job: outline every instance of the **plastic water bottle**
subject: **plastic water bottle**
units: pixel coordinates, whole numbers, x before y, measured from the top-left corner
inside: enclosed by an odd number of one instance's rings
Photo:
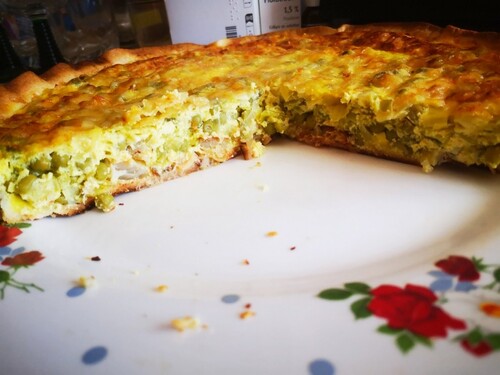
[[[66,62],[56,42],[47,18],[47,9],[40,3],[27,5],[26,10],[27,14],[32,21],[33,29],[37,44],[40,68],[38,72],[43,73],[55,65],[62,62]]]
[[[64,62],[65,60],[55,39],[48,20],[48,14],[63,6],[67,0],[53,0],[49,1],[31,0],[0,0],[0,4],[5,13],[4,25],[9,27],[8,31],[10,32],[13,46],[17,52],[25,66],[29,69],[41,73],[60,62]]]

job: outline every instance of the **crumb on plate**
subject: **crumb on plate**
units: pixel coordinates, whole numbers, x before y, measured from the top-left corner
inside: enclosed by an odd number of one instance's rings
[[[255,311],[247,310],[242,312],[241,312],[239,316],[241,320],[242,319],[247,319],[256,315]]]
[[[167,291],[169,287],[168,286],[164,284],[161,284],[155,287],[155,289],[156,292],[162,293]]]
[[[278,232],[276,231],[270,231],[266,233],[266,236],[269,237],[274,237],[278,235]]]
[[[94,286],[96,283],[95,277],[93,276],[82,276],[75,282],[78,287],[84,288],[88,288]]]
[[[176,330],[180,332],[182,332],[188,329],[192,329],[193,330],[198,328],[201,326],[200,319],[189,316],[185,316],[185,317],[176,318],[171,321],[171,327]]]

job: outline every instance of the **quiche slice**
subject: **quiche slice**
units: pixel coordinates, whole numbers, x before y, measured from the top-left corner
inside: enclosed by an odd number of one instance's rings
[[[482,166],[496,172],[500,163],[500,34],[476,32],[449,27],[444,29],[424,24],[389,25],[343,26],[338,29],[323,27],[282,31],[263,35],[221,41],[205,46],[187,44],[132,50],[112,50],[98,60],[78,66],[58,65],[41,77],[28,72],[0,88],[0,207],[3,222],[11,223],[51,216],[76,214],[94,205],[104,211],[113,209],[113,195],[146,187],[228,160],[241,152],[246,159],[259,156],[267,143],[280,134],[314,146],[329,146],[420,165],[427,171],[444,162]]]

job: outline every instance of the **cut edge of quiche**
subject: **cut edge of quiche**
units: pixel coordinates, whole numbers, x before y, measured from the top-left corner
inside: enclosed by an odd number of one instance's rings
[[[0,208],[3,222],[12,223],[52,216],[73,215],[93,206],[106,212],[114,208],[114,195],[143,188],[223,162],[241,153],[247,158],[258,157],[274,136],[280,134],[314,146],[332,146],[366,154],[421,165],[426,172],[444,162],[483,166],[495,172],[500,166],[500,39],[497,33],[481,33],[449,27],[444,29],[420,25],[386,25],[344,26],[338,29],[322,27],[292,30],[217,42],[207,46],[189,44],[107,52],[99,60],[74,67],[60,64],[41,77],[28,72],[8,84],[0,86]]]

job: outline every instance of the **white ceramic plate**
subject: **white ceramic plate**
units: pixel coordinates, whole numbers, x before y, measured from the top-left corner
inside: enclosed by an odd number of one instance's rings
[[[17,229],[1,227],[0,276],[0,374],[300,374],[319,375],[372,373],[397,374],[494,373],[500,366],[500,178],[485,171],[445,167],[426,175],[417,167],[329,149],[316,149],[292,142],[275,141],[259,160],[238,160],[139,192],[117,197],[118,207],[108,215],[93,211],[71,218],[43,219]],[[172,320],[189,316],[198,322],[197,327],[180,332],[172,327]],[[78,284],[81,277],[88,282],[85,288]]]

